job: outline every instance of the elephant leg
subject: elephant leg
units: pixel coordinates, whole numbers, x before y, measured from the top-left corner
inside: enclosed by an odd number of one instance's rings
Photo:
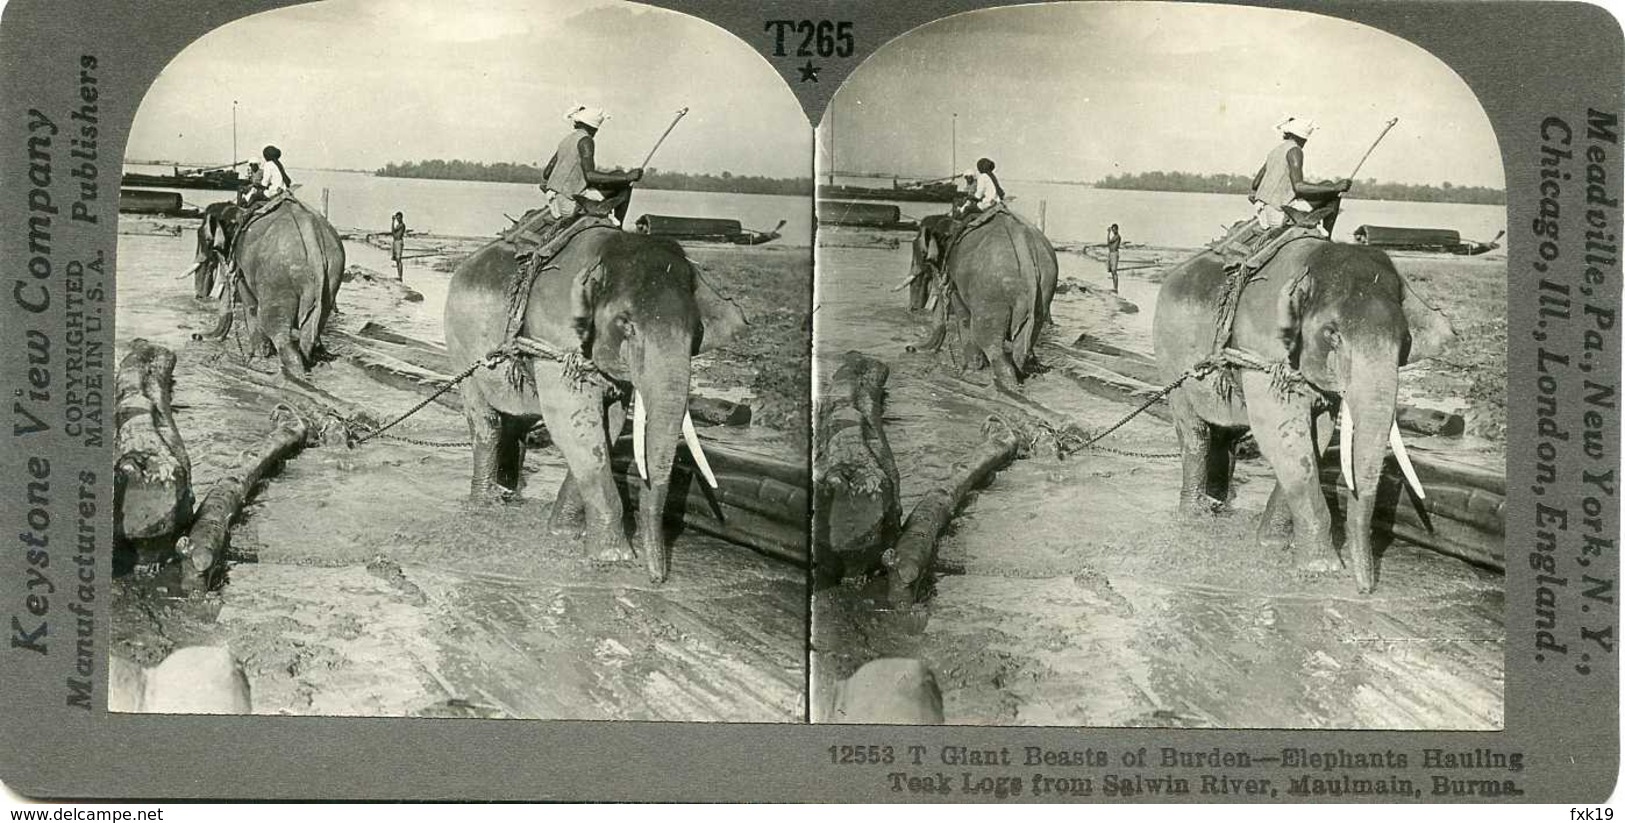
[[[1228,505],[1234,496],[1232,485],[1234,466],[1234,444],[1238,437],[1237,432],[1209,425],[1209,447],[1206,462],[1206,475],[1205,492],[1212,500]]]
[[[304,353],[299,347],[297,340],[291,330],[279,330],[273,343],[284,373],[291,375],[301,375],[308,371],[308,364]]]
[[[978,316],[972,320],[970,334],[980,353],[992,367],[996,387],[1007,392],[1013,392],[1020,386],[1020,377],[1006,341],[1006,334],[1011,325],[1008,313],[1001,312],[992,316]]]
[[[470,435],[473,459],[470,498],[477,503],[497,502],[504,498],[506,491],[498,480],[498,458],[505,429],[503,416],[486,402],[472,380],[465,384],[463,396],[464,412]]]
[[[498,484],[512,491],[516,498],[521,487],[526,448],[524,442],[524,436],[530,425],[527,419],[505,416],[501,423],[500,435],[495,448],[495,479]]]
[[[568,473],[558,489],[547,526],[550,534],[578,539],[584,534],[586,521],[586,509],[572,472]]]
[[[1292,540],[1298,569],[1309,572],[1325,572],[1340,570],[1342,565],[1332,546],[1330,513],[1319,484],[1318,457],[1311,429],[1311,412],[1307,399],[1297,395],[1280,398],[1273,391],[1265,374],[1248,371],[1241,376],[1254,436],[1263,455],[1274,471],[1281,496],[1292,517]],[[1267,505],[1266,518],[1271,515]]]
[[[1279,550],[1289,548],[1293,532],[1293,517],[1285,488],[1278,480],[1274,485],[1263,515],[1260,520],[1257,533],[1258,544],[1266,549]],[[1332,418],[1329,412],[1322,412],[1316,417],[1314,431],[1317,459],[1324,454],[1332,436]]]
[[[1204,517],[1212,512],[1211,502],[1207,494],[1210,458],[1212,447],[1212,428],[1200,416],[1183,389],[1176,391],[1172,397],[1173,415],[1177,437],[1182,455],[1182,480],[1178,508],[1179,515],[1186,518]]]
[[[554,442],[560,449],[569,465],[572,484],[580,495],[585,511],[584,542],[590,559],[606,562],[626,562],[635,558],[624,530],[621,498],[612,473],[608,441],[604,432],[603,392],[595,388],[577,389],[565,386],[558,364],[537,360],[534,365],[542,414]]]

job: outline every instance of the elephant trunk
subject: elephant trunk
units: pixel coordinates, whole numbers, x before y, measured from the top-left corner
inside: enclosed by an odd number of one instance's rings
[[[668,557],[664,540],[663,519],[678,440],[692,427],[687,408],[691,367],[688,358],[691,342],[684,338],[658,342],[642,337],[639,341],[644,350],[633,360],[632,379],[634,390],[634,459],[644,484],[640,492],[639,548],[653,582],[661,582],[666,578]],[[696,463],[701,465],[704,458],[696,453]]]
[[[1396,346],[1378,344],[1353,350],[1350,354],[1339,425],[1345,430],[1340,434],[1340,459],[1344,461],[1344,479],[1349,488],[1346,522],[1346,556],[1352,561],[1358,590],[1362,593],[1370,593],[1375,585],[1371,530],[1378,486],[1396,416],[1398,352]]]

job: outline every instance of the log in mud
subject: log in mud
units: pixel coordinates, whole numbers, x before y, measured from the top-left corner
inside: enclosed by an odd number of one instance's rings
[[[191,462],[175,420],[171,400],[175,355],[167,348],[139,338],[132,340],[116,374],[117,418],[114,519],[116,542],[137,546],[147,562],[158,559],[157,552],[165,550],[192,518]]]
[[[921,598],[928,583],[937,553],[938,540],[970,492],[985,483],[992,474],[1015,459],[1019,443],[1007,426],[991,421],[985,439],[974,451],[952,467],[949,480],[928,490],[910,514],[894,547],[887,552],[890,603],[894,608],[909,607]]]
[[[865,574],[878,568],[883,554],[897,537],[901,527],[900,480],[883,425],[887,365],[857,352],[847,352],[819,398],[814,447],[814,483],[815,505],[812,525],[818,576],[823,581],[838,580],[845,576]]]
[[[202,501],[190,531],[176,542],[175,550],[186,565],[182,578],[183,591],[207,590],[212,573],[217,572],[225,554],[230,526],[237,518],[256,487],[285,460],[293,456],[306,445],[312,429],[302,415],[284,406],[272,413],[272,429],[257,445],[243,453],[239,468],[214,482]]]

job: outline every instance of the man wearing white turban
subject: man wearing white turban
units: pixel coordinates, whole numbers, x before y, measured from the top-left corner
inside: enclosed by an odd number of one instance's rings
[[[595,136],[608,115],[603,109],[578,105],[566,114],[566,119],[573,123],[573,128],[560,142],[556,151],[543,170],[544,181],[541,187],[547,193],[550,209],[556,218],[571,216],[583,209],[594,214],[612,214],[617,224],[623,221],[630,202],[631,185],[643,178],[643,169],[637,168],[627,172],[608,172],[599,170],[595,162]]]
[[[1276,129],[1281,135],[1281,142],[1274,147],[1253,179],[1251,199],[1256,206],[1258,223],[1266,229],[1279,227],[1320,209],[1327,211],[1320,219],[1329,237],[1336,220],[1340,195],[1350,189],[1351,181],[1344,179],[1311,183],[1303,178],[1303,148],[1316,126],[1312,120],[1296,117],[1289,117],[1276,125]]]

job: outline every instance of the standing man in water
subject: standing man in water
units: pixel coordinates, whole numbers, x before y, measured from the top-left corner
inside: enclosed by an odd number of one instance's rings
[[[1338,215],[1340,195],[1350,189],[1351,181],[1345,179],[1312,183],[1305,180],[1303,173],[1303,148],[1316,126],[1306,118],[1290,117],[1275,126],[1281,134],[1281,142],[1274,147],[1253,179],[1251,199],[1255,205],[1259,225],[1268,230],[1292,223],[1299,223],[1315,211],[1324,211],[1319,220],[1329,238]]]
[[[555,218],[570,217],[582,209],[593,214],[610,215],[618,226],[623,222],[628,209],[632,185],[643,178],[643,169],[635,168],[628,172],[605,172],[598,169],[595,159],[595,137],[608,115],[603,109],[578,105],[565,116],[574,126],[560,142],[554,154],[543,170],[543,189],[547,194],[549,208]]]
[[[1118,271],[1121,240],[1118,224],[1114,223],[1108,227],[1106,246],[1107,250],[1106,267],[1111,280],[1114,294],[1119,291],[1119,282]]]

